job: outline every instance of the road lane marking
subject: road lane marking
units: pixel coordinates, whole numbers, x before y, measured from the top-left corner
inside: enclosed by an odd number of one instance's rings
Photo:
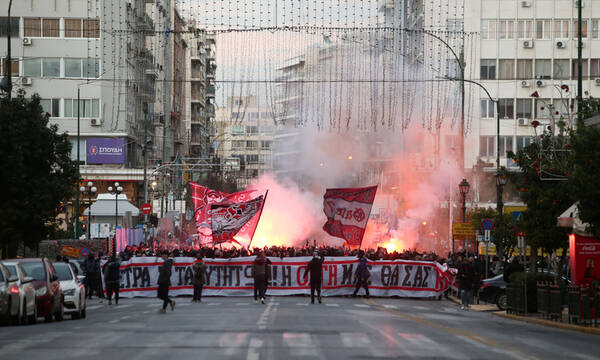
[[[365,304],[354,304],[355,307],[364,308],[369,308],[369,305]]]
[[[329,303],[325,304],[326,306],[333,307],[339,307],[339,304],[334,303],[330,304]]]
[[[113,324],[114,324],[120,321],[119,319],[115,319],[115,320],[108,321],[108,323]]]
[[[263,341],[259,339],[255,338],[252,338],[249,343],[249,346],[247,355],[246,360],[259,360],[260,358],[259,348],[263,346]]]
[[[250,305],[250,303],[245,302],[243,303],[236,303],[236,306],[241,306]]]
[[[127,308],[133,306],[133,304],[127,304],[123,305],[114,305],[120,309],[123,308]]]
[[[355,348],[366,348],[371,346],[371,342],[366,333],[339,333],[344,347]]]
[[[306,303],[296,303],[297,306],[307,306],[310,304]]]
[[[206,304],[209,306],[215,306],[220,305],[223,303],[219,302],[210,302]]]
[[[93,310],[98,309],[104,307],[101,305],[94,305],[90,306],[86,306],[86,309],[89,310]]]
[[[392,305],[387,304],[383,305],[384,308],[389,309],[397,309],[397,306],[396,305]]]
[[[132,317],[128,315],[126,316],[121,317],[121,320],[125,320],[130,318]]]
[[[290,349],[290,354],[297,356],[308,356],[314,358],[318,356],[318,350],[313,341],[310,333],[304,333],[284,332],[282,335],[284,342]]]

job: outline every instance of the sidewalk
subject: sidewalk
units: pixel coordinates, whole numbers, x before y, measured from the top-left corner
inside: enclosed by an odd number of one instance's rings
[[[492,312],[493,315],[513,320],[519,321],[561,329],[581,332],[596,335],[600,335],[600,328],[596,327],[596,328],[587,326],[571,324],[567,322],[553,321],[541,318],[537,314],[527,315],[521,315],[509,314],[504,311],[498,311],[497,305],[483,304],[479,305],[475,304],[470,306],[470,309],[475,311]],[[460,304],[460,300],[454,296],[450,296],[449,299],[455,303]]]

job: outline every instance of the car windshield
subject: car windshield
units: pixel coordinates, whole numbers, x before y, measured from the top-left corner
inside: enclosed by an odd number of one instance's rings
[[[14,265],[6,265],[6,267],[8,270],[11,276],[19,276],[17,275],[16,266]]]
[[[45,269],[43,264],[40,260],[39,262],[24,262],[22,263],[22,267],[26,274],[26,275],[31,277],[36,280],[46,281],[46,274]]]
[[[73,280],[73,276],[70,268],[68,264],[62,263],[55,263],[54,266],[55,269],[58,277],[60,281],[71,280]]]

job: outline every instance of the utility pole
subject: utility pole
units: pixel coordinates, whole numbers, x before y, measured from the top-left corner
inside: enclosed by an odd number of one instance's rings
[[[10,0],[9,3],[8,9],[7,28],[8,26],[7,33],[7,82],[8,80],[7,86],[8,100],[11,101],[12,97],[12,72],[11,49],[11,14],[12,0]]]
[[[78,85],[77,90],[77,175],[76,194],[75,217],[75,239],[78,239],[79,227],[79,213],[80,191],[80,146],[80,88]]]
[[[582,80],[582,22],[582,4],[583,0],[576,0],[577,7],[578,21],[577,32],[578,30],[577,43],[577,56],[578,54],[577,63],[577,100],[578,112],[577,110],[578,121],[577,125],[580,126],[583,121],[583,100],[582,95],[583,91]]]

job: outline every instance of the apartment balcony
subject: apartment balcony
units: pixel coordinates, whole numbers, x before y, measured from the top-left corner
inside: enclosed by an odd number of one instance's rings
[[[154,58],[151,52],[147,49],[143,49],[138,52],[137,56],[136,56],[139,61],[142,62],[146,63],[146,68],[154,67]]]
[[[206,89],[206,94],[207,98],[215,98],[216,90],[214,85],[209,85]]]
[[[158,70],[155,66],[151,66],[151,67],[145,69],[145,74],[149,76],[155,80],[157,79],[159,75],[159,71]]]

